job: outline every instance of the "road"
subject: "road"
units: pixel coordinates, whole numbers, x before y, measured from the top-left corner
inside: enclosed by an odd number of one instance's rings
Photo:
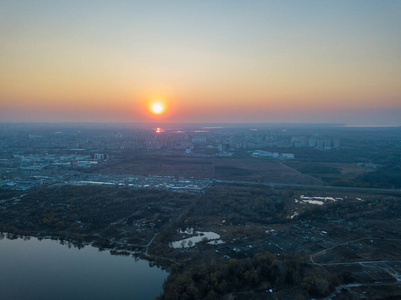
[[[156,233],[150,241],[146,246],[146,250],[144,254],[144,255],[149,256],[148,251],[149,248],[153,241],[159,234],[160,233]]]
[[[298,188],[318,189],[331,190],[336,191],[334,190],[357,192],[362,192],[385,193],[394,193],[401,194],[401,189],[390,189],[374,188],[352,187],[341,187],[337,186],[319,185],[315,185],[293,184],[278,183],[266,182],[261,182],[243,181],[225,180],[213,179],[213,182],[218,183],[238,184],[251,185],[260,185],[267,186],[273,188]]]

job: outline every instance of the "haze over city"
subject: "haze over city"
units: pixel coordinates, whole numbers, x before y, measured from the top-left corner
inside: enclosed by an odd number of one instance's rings
[[[361,125],[399,126],[401,111],[401,42],[401,2],[396,1],[198,1],[16,1],[2,0],[0,6],[0,122],[205,122],[316,123],[325,122]],[[163,101],[164,107],[163,113],[153,114],[149,111],[149,103],[156,100]]]

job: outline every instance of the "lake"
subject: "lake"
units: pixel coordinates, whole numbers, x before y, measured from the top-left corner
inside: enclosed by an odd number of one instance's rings
[[[39,240],[33,237],[28,240],[18,239],[12,240],[4,238],[0,242],[0,299],[153,299],[162,292],[162,283],[169,273],[159,268],[149,266],[149,262],[142,260],[136,260],[131,256],[115,256],[106,251],[101,252],[96,248],[88,246],[81,249],[61,245],[59,241],[49,240]]]

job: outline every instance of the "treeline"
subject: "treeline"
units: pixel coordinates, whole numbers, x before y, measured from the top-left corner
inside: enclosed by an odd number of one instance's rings
[[[344,163],[354,163],[358,161],[362,158],[366,159],[366,162],[370,161],[366,158],[370,155],[368,149],[353,148],[337,150],[320,150],[306,147],[304,148],[268,148],[267,151],[280,152],[285,152],[294,153],[296,161],[307,162],[316,162],[325,163],[329,162]]]
[[[87,186],[61,186],[49,188],[42,188],[27,194],[18,202],[4,203],[9,206],[0,211],[0,231],[9,232],[21,235],[34,235],[38,232],[50,235],[56,235],[62,238],[72,237],[76,240],[92,241],[95,235],[100,233],[104,239],[97,242],[104,246],[110,246],[107,242],[107,238],[117,238],[120,231],[120,226],[131,226],[134,219],[151,218],[158,213],[160,222],[155,222],[155,226],[160,227],[169,220],[171,212],[178,211],[193,201],[195,196],[190,194],[151,190],[135,190],[111,187]],[[165,214],[165,207],[169,208],[170,214]],[[118,226],[113,225],[117,220]],[[136,234],[139,238],[141,233]]]
[[[172,266],[170,274],[163,286],[164,290],[163,294],[158,298],[159,300],[200,299],[219,299],[228,293],[239,293],[243,292],[260,293],[264,294],[270,289],[274,292],[281,289],[293,287],[299,287],[298,292],[304,296],[309,295],[315,297],[328,296],[339,282],[339,278],[328,274],[321,276],[304,274],[309,267],[305,262],[306,258],[297,253],[292,256],[279,259],[276,256],[269,253],[258,254],[251,258],[240,260],[231,259],[219,264],[214,263],[204,264],[194,266],[188,269],[182,270],[176,266]]]
[[[401,166],[384,166],[373,172],[368,172],[357,176],[353,178],[338,180],[330,183],[335,186],[358,187],[379,188],[401,188]]]
[[[288,196],[292,193],[288,191],[282,193],[273,191],[272,189],[265,187],[250,187],[244,188],[240,186],[228,185],[215,185],[206,192],[191,209],[191,216],[201,218],[207,216],[215,216],[217,215],[226,216],[226,221],[234,225],[238,225],[248,220],[255,222],[264,223],[264,224],[284,220],[288,214],[286,205],[294,200]]]

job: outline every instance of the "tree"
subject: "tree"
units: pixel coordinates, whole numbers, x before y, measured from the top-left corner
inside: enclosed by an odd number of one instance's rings
[[[182,248],[185,248],[186,240],[182,240],[181,243]]]

